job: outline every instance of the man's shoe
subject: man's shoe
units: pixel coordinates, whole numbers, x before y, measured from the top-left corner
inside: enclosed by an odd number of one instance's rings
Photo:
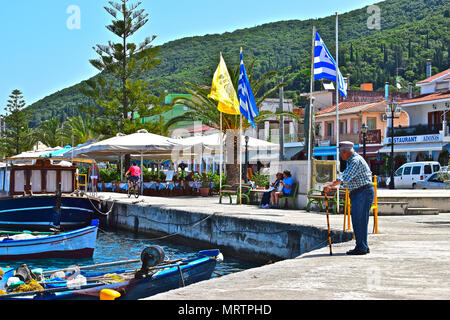
[[[345,253],[348,255],[364,255],[371,252],[370,251],[368,248],[366,251],[353,249],[354,250],[350,250]]]

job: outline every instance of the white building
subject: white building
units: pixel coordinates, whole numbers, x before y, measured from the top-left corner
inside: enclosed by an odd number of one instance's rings
[[[277,118],[271,117],[266,120],[263,126],[259,124],[255,130],[258,133],[251,136],[264,140],[271,141],[277,144],[279,137],[279,129],[280,124]],[[284,117],[284,140],[286,143],[298,141],[298,135],[302,132],[302,128],[295,119],[288,117]],[[280,109],[280,99],[274,98],[267,98],[262,102],[260,106],[259,111],[270,111],[274,113]],[[283,99],[283,111],[288,112],[295,112],[295,107],[292,99]]]
[[[409,114],[409,127],[395,128],[394,133],[394,152],[399,153],[404,152],[407,162],[422,161],[426,159],[439,160],[450,151],[450,137],[448,124],[450,120],[450,68],[438,74],[431,76],[431,67],[429,64],[427,72],[429,77],[426,79],[417,83],[416,86],[420,87],[421,91],[420,95],[411,99],[405,100],[399,103],[400,107]],[[391,139],[387,133],[384,143],[386,146],[379,152],[390,152],[390,143]]]

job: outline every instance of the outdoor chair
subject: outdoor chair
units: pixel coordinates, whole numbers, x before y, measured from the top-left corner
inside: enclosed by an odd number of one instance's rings
[[[230,201],[230,204],[232,204],[232,196],[236,195],[236,205],[237,203],[238,205],[240,196],[239,195],[240,186],[239,183],[237,183],[233,185],[223,185],[221,189],[220,188],[219,202],[221,205],[222,201],[222,197],[224,196],[228,196]],[[247,204],[250,204],[250,192],[252,187],[251,184],[242,184],[242,199],[245,199]]]
[[[311,205],[314,204],[318,205],[321,211],[323,211],[325,207],[325,196],[323,191],[315,190],[313,189],[308,192],[307,197],[308,201],[306,206],[306,210],[308,213],[311,209]],[[331,191],[327,193],[327,198],[329,207],[332,206],[333,213],[337,215],[337,194],[336,189],[332,189]],[[339,197],[339,206],[343,208],[345,204],[345,190],[340,188]]]
[[[297,204],[296,199],[298,188],[298,183],[294,183],[292,187],[293,189],[290,195],[286,196],[280,197],[279,202],[279,207],[282,208],[286,208],[288,205],[288,200],[292,199],[292,201],[294,209],[298,208],[297,207]]]

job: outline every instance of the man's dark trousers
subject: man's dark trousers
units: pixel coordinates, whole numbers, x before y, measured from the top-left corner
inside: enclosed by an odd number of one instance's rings
[[[374,198],[374,190],[373,185],[354,192],[350,193],[351,207],[351,218],[355,236],[356,244],[355,250],[362,251],[367,251],[369,247],[368,246],[368,224],[370,211]]]

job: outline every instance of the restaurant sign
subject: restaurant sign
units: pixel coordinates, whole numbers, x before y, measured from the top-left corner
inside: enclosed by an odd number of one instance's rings
[[[413,143],[421,143],[438,142],[442,141],[440,134],[434,134],[430,135],[410,136],[394,137],[394,144]],[[391,137],[386,137],[384,140],[384,144],[390,144],[391,142]]]

